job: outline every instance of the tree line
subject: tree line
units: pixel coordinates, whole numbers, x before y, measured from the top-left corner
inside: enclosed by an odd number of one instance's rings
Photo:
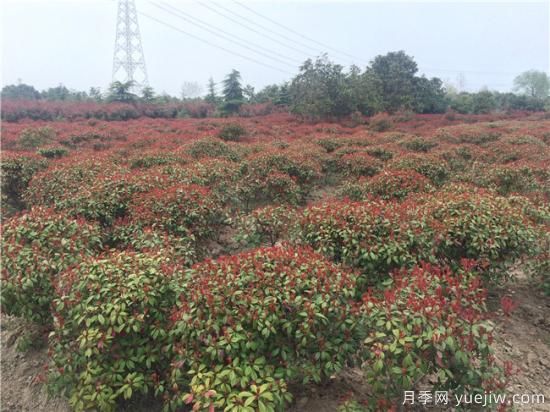
[[[285,107],[298,116],[311,120],[342,118],[355,113],[370,115],[380,112],[412,111],[418,113],[442,113],[450,109],[460,113],[477,114],[495,111],[518,110],[541,111],[549,108],[550,79],[546,73],[532,70],[517,76],[514,81],[514,93],[504,93],[486,90],[475,92],[458,92],[451,87],[446,87],[438,77],[429,78],[418,75],[418,67],[413,58],[402,51],[376,56],[364,70],[354,65],[346,71],[343,66],[331,62],[326,54],[314,59],[308,59],[300,66],[298,74],[288,82],[270,85],[257,92],[249,85],[243,86],[240,73],[233,69],[221,83],[221,92],[217,90],[217,84],[210,77],[205,97],[184,97],[180,99],[166,94],[157,95],[151,87],[145,87],[136,94],[133,82],[113,82],[104,94],[97,88],[92,88],[87,92],[70,90],[62,85],[39,92],[33,86],[22,84],[4,86],[1,93],[2,99],[48,100],[61,101],[83,101],[162,104],[186,101],[202,101],[216,107],[218,115],[236,115],[240,113],[243,105],[267,103]]]

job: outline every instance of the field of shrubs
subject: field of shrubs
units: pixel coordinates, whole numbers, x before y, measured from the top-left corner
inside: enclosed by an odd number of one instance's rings
[[[490,292],[514,281],[514,270],[526,274],[533,289],[550,294],[550,119],[546,114],[458,115],[416,115],[402,113],[331,123],[305,124],[286,114],[234,119],[137,119],[121,121],[90,119],[3,122],[2,127],[2,311],[38,326],[49,357],[42,377],[50,392],[67,397],[73,410],[118,410],[143,399],[152,399],[164,410],[277,411],[290,409],[304,386],[329,384],[333,377],[351,368],[361,372],[368,397],[348,396],[339,403],[342,411],[392,410],[402,404],[404,390],[412,390],[429,377],[433,389],[462,393],[506,392],[511,365],[497,361],[493,352],[495,313],[486,306]],[[502,310],[509,312],[515,305],[509,296],[502,297]]]

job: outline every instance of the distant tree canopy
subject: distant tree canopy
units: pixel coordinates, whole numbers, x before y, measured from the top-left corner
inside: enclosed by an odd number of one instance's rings
[[[544,100],[525,95],[519,95],[511,93],[503,93],[484,90],[476,93],[462,92],[457,94],[447,95],[447,99],[449,103],[449,109],[462,114],[479,114],[488,113],[494,111],[512,111],[516,110],[525,111],[541,111],[545,110],[547,102]]]
[[[56,87],[50,88],[46,90],[41,93],[42,97],[46,99],[47,100],[60,100],[62,101],[67,100],[70,98],[71,92],[67,87],[61,84],[60,84]]]
[[[418,82],[415,76],[418,70],[417,65],[411,57],[407,55],[402,51],[391,52],[383,56],[378,56],[371,62],[370,67],[367,67],[366,72],[370,72],[373,79],[377,94],[379,94],[383,110],[389,112],[393,112],[404,109],[411,110],[414,108]]]
[[[533,70],[529,70],[519,75],[514,80],[514,89],[524,94],[534,98],[545,99],[550,95],[550,78],[545,72]]]
[[[275,84],[266,86],[258,92],[254,94],[253,103],[271,103],[278,106],[286,106],[290,104],[289,88],[289,84],[290,83],[286,82],[280,85]]]
[[[414,91],[414,96],[412,109],[418,113],[442,113],[446,111],[448,104],[445,89],[442,82],[439,78],[434,78],[428,79],[425,77],[415,77],[413,89]]]
[[[40,92],[32,86],[21,83],[16,85],[8,85],[3,88],[1,94],[2,99],[19,100],[37,100],[60,101],[84,101],[91,98],[86,92],[71,90],[62,84],[55,87],[49,88]]]
[[[290,88],[290,98],[292,111],[297,114],[305,117],[314,118],[339,117],[351,113],[354,109],[349,86],[346,75],[341,65],[331,63],[325,54],[323,56],[313,61],[309,58],[300,68],[300,73],[292,81]]]
[[[299,115],[311,118],[342,117],[358,111],[364,114],[372,114],[379,111],[394,112],[400,110],[412,110],[422,113],[444,112],[447,107],[445,92],[441,80],[436,78],[430,79],[416,76],[417,66],[413,59],[400,51],[376,57],[363,73],[357,66],[352,66],[348,72],[344,72],[343,67],[329,61],[325,54],[314,61],[308,59],[300,68],[300,72],[293,80],[290,87],[291,108],[293,112]]]
[[[142,99],[146,102],[153,102],[155,98],[155,93],[153,88],[149,86],[145,86],[147,87],[144,87],[141,93],[141,95]]]
[[[109,88],[107,100],[111,102],[132,103],[136,101],[139,98],[134,94],[131,91],[135,83],[134,81],[121,82],[119,81],[114,81]]]
[[[210,77],[205,95],[202,88],[197,82],[183,82],[180,99],[164,93],[158,94],[150,87],[143,88],[139,97],[132,92],[133,82],[114,81],[104,94],[100,89],[92,87],[88,93],[72,90],[61,84],[40,92],[30,85],[21,83],[2,87],[1,99],[22,100],[119,102],[125,103],[170,104],[176,103],[196,105],[196,109],[170,109],[166,112],[161,109],[149,109],[158,116],[170,115],[187,116],[190,110],[199,113],[201,117],[215,115],[238,115],[249,116],[255,113],[268,113],[276,106],[286,107],[293,113],[308,120],[337,119],[356,113],[371,115],[380,112],[412,111],[418,113],[442,113],[449,109],[466,114],[478,114],[496,111],[540,111],[550,109],[550,78],[546,73],[534,70],[524,72],[514,79],[514,93],[503,93],[486,90],[475,92],[458,92],[452,85],[445,87],[439,78],[429,78],[419,75],[416,62],[402,50],[377,56],[363,69],[357,66],[352,66],[345,70],[343,66],[331,62],[325,53],[315,59],[308,59],[300,66],[299,73],[288,82],[268,85],[257,92],[252,85],[243,86],[240,71],[232,70],[221,83],[221,90],[218,95],[216,82]],[[250,105],[263,104],[256,109]]]
[[[181,91],[181,96],[182,100],[186,100],[198,98],[203,92],[203,88],[200,84],[196,82],[187,81],[182,84]]]
[[[41,98],[41,94],[32,86],[25,84],[21,83],[16,85],[8,85],[3,88],[1,93],[2,99],[23,100],[36,100]]]
[[[99,102],[103,100],[103,97],[102,97],[100,88],[95,87],[91,87],[89,90],[88,94],[90,98],[94,100]]]

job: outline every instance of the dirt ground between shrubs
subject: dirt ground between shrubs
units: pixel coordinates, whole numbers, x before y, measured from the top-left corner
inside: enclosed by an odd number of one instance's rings
[[[519,304],[509,317],[498,316],[496,320],[495,347],[496,356],[499,361],[512,361],[519,371],[512,376],[508,388],[509,394],[541,394],[545,396],[546,404],[516,405],[518,411],[550,411],[550,298],[544,296],[530,285],[528,280],[519,275],[516,281],[508,286],[497,291],[489,297],[489,307],[501,315],[500,298],[505,294],[510,296]],[[47,359],[46,348],[32,348],[22,353],[17,347],[27,326],[19,320],[5,315],[0,315],[1,363],[1,396],[0,411],[13,412],[29,411],[36,412],[69,412],[70,408],[64,399],[49,397],[44,386],[36,379],[44,370]],[[294,403],[288,410],[294,412],[325,412],[336,411],[342,397],[351,392],[359,399],[368,399],[368,391],[358,370],[346,370],[324,387],[314,386],[294,390]],[[161,409],[160,405],[141,403],[137,405],[129,405],[125,409],[129,411],[156,411]]]

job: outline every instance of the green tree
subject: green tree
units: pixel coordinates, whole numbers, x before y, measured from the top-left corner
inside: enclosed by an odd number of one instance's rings
[[[71,90],[70,89],[68,98],[69,100],[80,101],[85,101],[89,99],[89,98],[88,94],[84,91],[79,91]]]
[[[496,101],[493,93],[488,90],[482,90],[472,95],[472,112],[475,114],[482,114],[489,113],[495,110],[497,107]]]
[[[418,70],[417,65],[414,60],[403,51],[391,52],[383,56],[379,56],[375,57],[367,71],[371,75],[382,100],[382,109],[389,112],[394,112],[398,110],[414,108],[416,83],[415,76]]]
[[[241,84],[241,75],[237,70],[233,69],[231,73],[227,76],[223,82],[223,95],[224,99],[223,110],[226,114],[233,114],[238,112],[240,107],[244,101],[243,90]]]
[[[202,86],[198,83],[194,81],[185,81],[181,87],[181,96],[182,100],[192,100],[197,98],[202,95],[203,91]]]
[[[290,94],[290,85],[288,82],[284,82],[279,88],[278,93],[273,101],[273,104],[280,106],[286,106],[290,105],[291,101]]]
[[[442,81],[437,78],[427,79],[425,76],[415,78],[415,92],[414,111],[418,113],[444,113],[448,106],[445,92]]]
[[[101,102],[103,99],[100,88],[96,87],[91,87],[88,94],[89,94],[90,98],[98,102]]]
[[[243,93],[244,97],[248,103],[249,103],[253,102],[255,94],[254,87],[250,85],[246,85],[244,89],[243,88]]]
[[[453,110],[459,113],[464,114],[473,113],[473,97],[472,93],[462,92],[455,94],[448,94],[447,97],[449,100],[449,107]]]
[[[206,96],[205,97],[205,101],[212,104],[217,104],[219,99],[216,93],[216,84],[213,79],[214,78],[210,77],[208,83],[207,88],[208,92]]]
[[[147,86],[143,88],[141,95],[142,100],[149,103],[154,101],[155,97],[155,93],[153,88],[149,86]]]
[[[310,59],[306,60],[300,68],[300,73],[293,79],[289,90],[292,104],[291,109],[294,113],[312,120],[316,120],[333,117],[341,117],[350,114],[354,109],[354,104],[352,100],[352,94],[350,89],[342,66],[334,63],[330,62],[325,54],[313,61]]]
[[[290,105],[289,84],[286,82],[280,85],[275,84],[266,86],[254,95],[253,102],[256,103],[265,103],[270,102],[275,105],[281,105],[279,106]]]
[[[380,90],[380,85],[376,78],[371,71],[366,71],[362,73],[359,67],[355,66],[351,66],[347,79],[349,89],[351,94],[351,98],[354,105],[354,110],[366,115],[371,115],[382,110],[382,104]]]
[[[32,86],[22,83],[14,85],[8,85],[2,88],[1,95],[2,99],[25,100],[36,100],[41,98],[40,93]]]
[[[549,96],[550,90],[550,78],[545,72],[533,70],[529,70],[517,76],[514,80],[514,90],[532,97],[541,99],[545,99]]]
[[[60,83],[58,86],[48,89],[42,92],[41,95],[44,99],[49,100],[60,100],[62,101],[67,100],[71,100],[72,94],[67,87]]]
[[[275,84],[272,85],[268,85],[256,93],[254,97],[254,103],[262,103],[273,102],[277,99],[279,95],[280,89],[279,85]]]
[[[116,81],[110,84],[109,91],[108,100],[112,102],[116,102],[133,103],[137,100],[137,96],[131,92],[131,90],[135,83],[134,81],[130,81],[124,82]]]

